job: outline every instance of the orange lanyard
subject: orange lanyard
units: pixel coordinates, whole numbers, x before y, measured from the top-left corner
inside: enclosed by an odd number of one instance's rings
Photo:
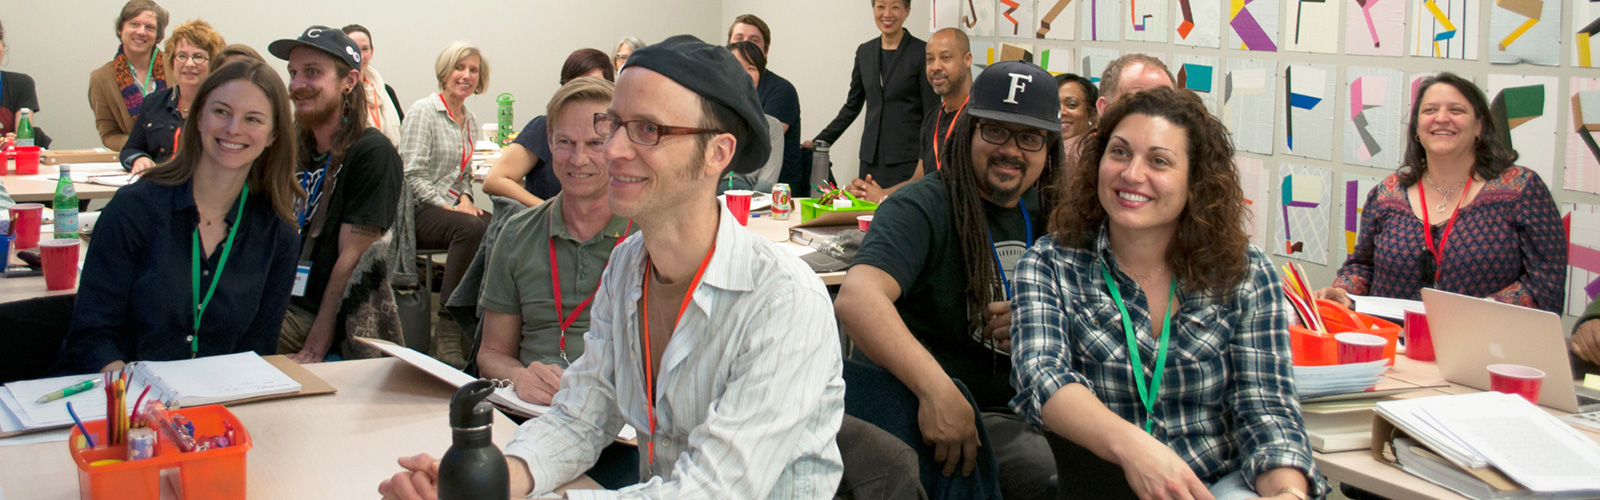
[[[1443,257],[1443,251],[1449,235],[1457,218],[1456,216],[1462,203],[1470,192],[1471,178],[1470,173],[1461,195],[1452,213],[1451,219],[1446,225],[1445,229],[1437,245],[1434,245],[1429,217],[1429,208],[1426,196],[1426,188],[1418,184],[1422,207],[1426,248],[1435,256],[1435,283],[1439,280],[1444,262]]]
[[[577,319],[581,312],[587,309],[594,297],[599,287],[598,281],[595,289],[586,299],[576,306],[569,316],[562,312],[563,304],[559,270],[555,242],[556,238],[552,233],[549,243],[549,254],[551,278],[553,294],[561,336],[559,342],[560,356],[564,364],[571,365],[566,352],[566,343],[567,331]],[[632,220],[629,220],[625,229],[617,238],[613,248],[619,245],[626,237],[631,229]],[[553,227],[551,223],[547,223],[547,227]]]
[[[936,120],[934,131],[935,135],[933,144],[936,161],[936,170],[942,169],[942,161],[940,158],[940,150],[944,141],[941,141],[938,134],[938,123]],[[949,139],[956,121],[970,100],[969,96],[962,104],[955,113],[945,133],[945,140]],[[942,105],[939,111],[939,118],[943,119],[944,113]]]
[[[467,174],[472,146],[471,131],[465,116],[461,120],[463,143],[460,167],[461,175],[458,179],[462,178]],[[439,93],[439,97],[447,112],[447,116],[453,121],[456,120],[454,116],[443,96]]]
[[[381,114],[377,111],[381,104],[377,100],[379,97],[377,90],[369,79],[363,76],[364,90],[368,96],[368,112],[372,127],[377,128],[381,132],[383,128],[381,120]],[[450,112],[446,104],[447,114]]]
[[[645,379],[647,394],[647,409],[651,439],[648,443],[648,463],[654,465],[654,443],[657,430],[657,420],[655,412],[655,375],[652,365],[653,350],[651,346],[649,329],[650,327],[648,302],[650,277],[649,272],[653,264],[648,255],[643,280],[642,309],[642,321]],[[674,328],[691,302],[694,292],[701,280],[715,251],[715,244],[713,243],[691,281],[674,322]]]

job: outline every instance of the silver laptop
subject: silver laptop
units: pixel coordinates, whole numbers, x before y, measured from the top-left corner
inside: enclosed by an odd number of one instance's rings
[[[1539,401],[1542,405],[1572,413],[1600,411],[1600,392],[1575,384],[1571,368],[1561,317],[1553,313],[1432,289],[1422,289],[1421,294],[1427,313],[1439,370],[1446,381],[1484,390],[1490,389],[1487,365],[1506,363],[1528,366],[1545,372]]]

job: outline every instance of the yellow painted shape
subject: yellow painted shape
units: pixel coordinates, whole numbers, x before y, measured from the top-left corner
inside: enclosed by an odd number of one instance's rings
[[[1508,45],[1512,43],[1518,38],[1532,27],[1539,22],[1539,20],[1530,18],[1509,34],[1499,43],[1498,47],[1500,51],[1505,51]]]
[[[1586,33],[1577,33],[1578,67],[1592,67],[1590,47],[1590,35]]]

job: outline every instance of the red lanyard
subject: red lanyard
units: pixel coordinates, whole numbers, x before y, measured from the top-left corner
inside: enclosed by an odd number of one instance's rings
[[[651,347],[649,330],[650,326],[648,301],[650,277],[649,270],[653,265],[648,255],[643,279],[642,308],[642,321],[645,381],[647,392],[647,408],[651,438],[648,444],[648,463],[654,465],[654,440],[657,429],[657,420],[654,409],[655,393],[654,387],[655,375],[652,365],[653,351]],[[691,302],[694,292],[701,280],[715,251],[715,244],[713,243],[691,281],[674,322],[674,327]]]
[[[942,169],[942,161],[940,158],[940,150],[944,141],[940,140],[937,129],[938,124],[936,120],[934,132],[935,134],[933,146],[936,160],[936,170]],[[970,100],[969,96],[962,104],[955,113],[945,133],[945,140],[949,139],[956,121]],[[939,118],[943,119],[944,113],[942,105],[939,111]]]
[[[562,291],[555,242],[556,238],[552,233],[549,243],[549,256],[552,287],[558,322],[561,336],[559,342],[560,356],[564,364],[571,365],[566,352],[566,343],[567,331],[583,311],[587,309],[594,297],[599,287],[599,282],[597,282],[596,290],[591,292],[590,296],[576,306],[570,315],[565,315],[562,310],[563,306]],[[618,235],[613,248],[619,245],[626,237],[631,229],[631,219],[622,233]]]
[[[1469,174],[1461,195],[1452,213],[1450,221],[1448,222],[1437,246],[1433,242],[1429,212],[1429,207],[1426,196],[1426,190],[1425,186],[1418,185],[1421,200],[1423,216],[1425,241],[1428,249],[1435,257],[1435,282],[1438,281],[1444,262],[1442,253],[1452,228],[1457,219],[1456,214],[1459,210],[1461,204],[1470,192],[1471,184],[1471,175]]]
[[[466,175],[468,168],[472,147],[471,130],[464,116],[461,121],[463,144],[460,167],[461,175],[458,180]],[[447,116],[453,121],[455,120],[453,113],[449,108],[441,92],[439,97],[447,112]]]

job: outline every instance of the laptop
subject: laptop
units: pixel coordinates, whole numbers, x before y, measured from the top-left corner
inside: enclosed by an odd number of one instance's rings
[[[1487,365],[1505,363],[1530,366],[1546,373],[1538,400],[1542,405],[1572,413],[1600,411],[1600,392],[1574,383],[1563,326],[1559,316],[1553,313],[1432,289],[1424,288],[1421,293],[1428,315],[1438,367],[1444,380],[1483,390],[1491,390]]]

